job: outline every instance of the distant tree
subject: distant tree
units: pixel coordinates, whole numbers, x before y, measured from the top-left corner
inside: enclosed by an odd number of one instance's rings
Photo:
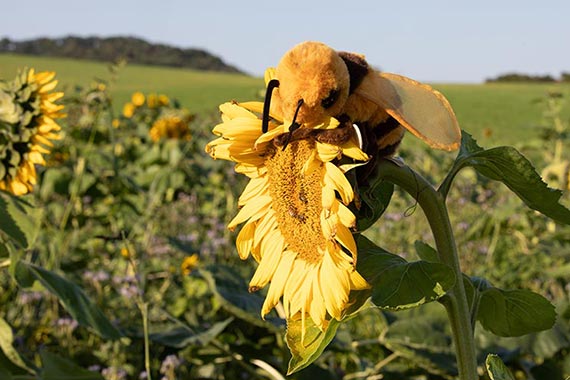
[[[538,82],[536,83],[545,82],[556,82],[556,79],[550,75],[532,75],[517,73],[506,73],[508,74],[503,74],[493,78],[486,79],[486,83],[499,82]]]
[[[0,53],[5,52],[34,55],[63,57],[104,61],[110,62],[125,59],[131,63],[189,68],[201,70],[232,72],[242,72],[235,67],[227,64],[220,58],[200,49],[183,49],[163,44],[153,44],[139,38],[118,36],[109,38],[68,36],[54,39],[42,38],[20,41],[13,41],[7,38],[0,39]]]

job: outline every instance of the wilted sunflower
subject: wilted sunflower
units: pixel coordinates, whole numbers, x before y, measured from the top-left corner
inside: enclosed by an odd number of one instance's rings
[[[249,285],[251,292],[270,284],[261,314],[266,315],[282,298],[287,319],[299,317],[304,325],[306,317],[310,317],[318,327],[325,330],[331,318],[340,320],[347,305],[350,291],[370,287],[355,268],[357,252],[351,229],[355,224],[355,217],[347,207],[354,197],[353,189],[343,173],[352,166],[337,166],[332,161],[344,155],[363,162],[368,159],[353,139],[341,146],[319,142],[312,133],[305,138],[292,140],[285,150],[273,143],[274,138],[288,131],[280,116],[271,114],[272,120],[267,133],[262,133],[262,123],[258,115],[262,112],[263,104],[259,102],[225,103],[220,106],[223,122],[214,128],[214,134],[222,136],[206,145],[206,151],[213,157],[236,162],[236,171],[249,177],[250,181],[239,199],[240,212],[229,224],[230,230],[245,222],[237,238],[237,250],[243,260],[251,253],[259,265]],[[339,122],[332,118],[314,129],[329,129],[338,127]]]
[[[11,82],[0,82],[0,189],[9,191],[16,195],[22,195],[31,191],[36,182],[37,175],[34,164],[45,165],[45,161],[42,155],[49,153],[49,147],[53,146],[51,140],[56,140],[61,138],[57,133],[61,127],[53,120],[65,116],[60,112],[64,106],[54,103],[63,96],[63,92],[52,92],[57,85],[57,81],[53,80],[56,74],[52,72],[42,72],[36,73],[31,69],[24,71]]]

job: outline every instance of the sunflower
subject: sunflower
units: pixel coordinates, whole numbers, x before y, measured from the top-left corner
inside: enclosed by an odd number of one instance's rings
[[[45,161],[42,155],[49,153],[49,147],[53,146],[51,140],[57,140],[61,138],[58,133],[60,127],[54,120],[65,116],[60,112],[64,106],[54,103],[63,96],[63,92],[52,92],[57,85],[57,81],[53,80],[56,74],[52,72],[41,72],[37,73],[32,69],[23,71],[14,81],[0,83],[0,95],[4,110],[12,110],[9,117],[0,115],[0,189],[9,191],[16,195],[22,195],[31,191],[37,180],[35,164],[45,165]],[[7,105],[9,97],[12,101],[11,105]],[[19,117],[13,117],[15,113]]]
[[[355,217],[347,206],[354,198],[353,189],[343,173],[355,165],[337,166],[338,159],[345,156],[361,161],[369,159],[353,139],[342,145],[337,145],[319,142],[312,133],[301,139],[293,139],[284,150],[272,141],[289,130],[280,115],[272,114],[268,132],[263,134],[259,116],[264,105],[259,102],[221,104],[222,123],[216,126],[212,132],[221,137],[207,144],[206,150],[212,157],[236,162],[236,171],[251,178],[238,201],[239,211],[228,227],[232,230],[243,223],[236,242],[240,258],[245,259],[251,254],[259,264],[249,284],[250,291],[256,291],[270,284],[261,312],[263,317],[282,299],[287,320],[301,318],[303,325],[308,316],[320,329],[325,330],[331,318],[340,320],[349,300],[349,291],[369,288],[368,284],[356,270],[357,249],[351,230],[355,225]],[[333,129],[340,124],[332,118],[313,129]]]
[[[154,142],[158,142],[162,138],[191,140],[191,134],[188,123],[191,118],[188,114],[184,114],[184,112],[178,112],[180,113],[163,115],[154,122],[149,132],[151,138]]]

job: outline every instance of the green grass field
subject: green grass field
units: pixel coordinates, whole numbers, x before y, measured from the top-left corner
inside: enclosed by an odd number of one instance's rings
[[[507,144],[516,145],[538,135],[536,126],[540,124],[543,106],[535,101],[545,95],[549,91],[554,90],[569,94],[570,86],[559,84],[435,84],[434,86],[447,96],[454,108],[462,128],[468,131],[485,145]],[[199,114],[216,112],[217,105],[228,100],[248,100],[258,98],[263,85],[262,79],[241,75],[205,72],[182,69],[132,65],[128,65],[120,71],[117,82],[113,84],[112,91],[115,98],[115,105],[118,109],[135,91],[164,93],[170,97],[178,99],[182,105]],[[96,62],[6,54],[0,54],[0,78],[12,78],[20,67],[33,67],[39,70],[51,70],[56,71],[63,90],[70,89],[75,85],[88,85],[93,78],[109,79],[108,65]],[[491,137],[485,137],[484,130],[491,131]]]

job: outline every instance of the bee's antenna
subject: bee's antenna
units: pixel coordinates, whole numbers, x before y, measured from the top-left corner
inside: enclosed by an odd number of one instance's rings
[[[297,102],[297,107],[294,114],[292,123],[289,128],[289,132],[283,147],[284,151],[290,141],[293,132],[302,126],[298,123],[296,121],[300,108],[304,102],[302,98]]]
[[[263,112],[262,117],[262,132],[265,133],[268,131],[269,123],[270,104],[271,100],[272,92],[274,88],[279,87],[279,81],[276,79],[272,79],[268,82],[265,96]]]

